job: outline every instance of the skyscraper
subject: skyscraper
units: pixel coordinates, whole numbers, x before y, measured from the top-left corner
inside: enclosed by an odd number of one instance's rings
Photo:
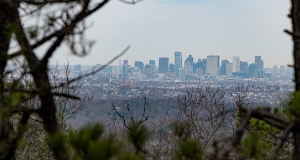
[[[169,63],[169,58],[165,57],[160,57],[159,60],[159,72],[162,73],[166,73],[168,71]]]
[[[172,74],[173,72],[174,74],[174,64],[172,63],[170,63],[169,68]]]
[[[189,75],[193,73],[193,59],[192,55],[188,55],[190,56],[186,58],[188,59],[186,59],[184,64],[185,72],[186,75]]]
[[[178,76],[178,69],[181,68],[182,68],[182,53],[180,52],[175,51],[174,56],[174,69]]]
[[[273,76],[276,76],[278,74],[278,70],[277,65],[274,65],[273,68]]]
[[[232,67],[232,72],[240,72],[240,60],[238,59],[241,59],[237,56],[233,56]]]
[[[257,76],[258,74],[258,64],[256,63],[251,63],[249,66],[248,73],[249,71],[248,75],[249,73],[249,76],[254,77],[252,76]]]
[[[286,73],[285,66],[281,65],[280,68],[280,72],[279,73],[281,77],[287,76],[286,75]]]
[[[262,68],[262,63],[261,56],[255,56],[255,64],[256,62],[258,66],[258,70],[261,70]]]
[[[230,63],[225,63],[225,67],[226,65],[225,70],[226,74],[225,72],[226,78],[227,78],[231,76],[232,75],[232,71],[233,67],[231,66],[234,64]]]
[[[144,67],[144,63],[140,61],[135,61],[134,67],[135,66],[136,67],[142,72]]]
[[[185,62],[185,66],[184,67],[185,71],[185,75],[191,75],[193,72],[193,67],[189,62]]]
[[[220,71],[220,75],[226,75],[226,66],[227,68],[226,64],[230,62],[226,59],[227,60],[222,60],[221,63]]]
[[[248,62],[246,62],[240,61],[240,72],[244,72],[247,76],[248,72]]]
[[[206,72],[205,71],[206,61],[204,61],[200,59],[198,59],[198,62],[194,63],[193,66],[193,73],[196,73],[196,70],[200,68],[202,69],[202,74]]]
[[[126,59],[124,60],[123,61],[123,65],[126,65],[127,67],[128,63],[128,60]]]
[[[211,56],[207,56],[207,73],[208,73],[212,76],[216,77],[218,76],[219,66],[219,56],[217,55],[209,55]]]
[[[192,66],[193,62],[193,58],[192,55],[189,55],[185,61],[185,63],[190,63]]]
[[[149,64],[152,66],[155,66],[155,60],[149,60]]]

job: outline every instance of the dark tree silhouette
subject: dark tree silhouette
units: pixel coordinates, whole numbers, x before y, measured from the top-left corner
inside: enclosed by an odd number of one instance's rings
[[[87,27],[85,21],[85,19],[105,6],[111,0],[104,0],[100,1],[96,0],[1,0],[0,3],[0,90],[0,110],[1,114],[0,123],[0,143],[4,145],[0,150],[0,159],[14,159],[14,156],[18,141],[26,130],[26,126],[31,114],[35,113],[42,119],[43,125],[46,132],[53,135],[60,130],[56,118],[55,96],[61,96],[69,98],[78,99],[78,97],[72,95],[61,93],[54,93],[53,88],[67,85],[81,78],[95,73],[104,67],[100,68],[86,75],[71,80],[66,83],[60,84],[56,86],[51,85],[48,73],[48,68],[49,60],[55,52],[64,42],[69,47],[73,54],[80,56],[84,56],[88,53],[95,42],[86,40],[84,34]],[[15,68],[7,69],[9,63],[17,58],[21,58],[26,68],[24,68],[19,78],[11,79],[11,74],[15,72]],[[54,156],[58,159],[67,159],[64,146],[53,148]],[[21,86],[23,75],[30,75],[28,77],[32,78],[33,83],[31,88],[25,88]],[[17,129],[14,130],[9,118],[16,114],[22,115],[17,125]],[[35,108],[31,108],[26,104],[30,99],[35,97],[39,98],[39,106]],[[43,54],[42,59],[37,56],[37,48],[42,47],[47,48]],[[128,46],[122,53],[107,63],[109,64],[128,50]],[[139,1],[124,1],[127,3],[134,4]]]
[[[272,159],[277,159],[279,155],[278,152],[282,148],[288,137],[291,133],[293,135],[292,140],[293,138],[293,159],[296,160],[300,159],[300,116],[299,112],[300,108],[300,100],[299,102],[300,94],[300,58],[300,4],[298,0],[291,0],[291,8],[290,13],[287,17],[291,18],[292,24],[292,31],[284,30],[287,34],[291,35],[293,42],[293,52],[294,64],[290,67],[293,67],[295,72],[294,78],[295,82],[295,92],[292,97],[288,107],[288,109],[291,114],[290,118],[280,116],[271,112],[271,108],[267,107],[255,108],[246,108],[240,101],[243,97],[237,97],[235,102],[242,116],[241,122],[237,128],[234,136],[230,139],[228,139],[226,143],[220,147],[216,147],[215,159],[228,159],[231,152],[240,144],[242,139],[250,120],[253,118],[263,121],[272,126],[282,130],[282,134],[279,142],[271,155],[273,156]]]

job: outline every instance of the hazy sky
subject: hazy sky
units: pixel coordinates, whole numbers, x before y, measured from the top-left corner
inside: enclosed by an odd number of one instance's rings
[[[59,50],[52,59],[52,64],[57,61],[61,64],[65,63],[67,58],[71,64],[87,64],[94,65],[98,63],[103,64],[121,52],[127,45],[131,45],[131,49],[120,59],[128,59],[130,65],[138,60],[148,64],[150,59],[155,59],[158,65],[158,58],[164,56],[170,58],[170,63],[174,63],[174,51],[182,51],[184,61],[189,54],[193,55],[194,60],[206,58],[206,56],[211,54],[220,55],[220,59],[227,59],[232,63],[232,56],[240,56],[240,61],[247,61],[253,64],[255,55],[261,55],[266,68],[275,65],[283,65],[292,64],[292,45],[290,37],[282,31],[290,28],[290,20],[286,17],[289,11],[290,5],[289,1],[283,0],[146,0],[136,5],[127,5],[117,0],[113,0],[102,9],[88,19],[88,22],[94,25],[87,32],[87,39],[97,40],[90,55],[83,58],[71,55],[67,49],[63,48]],[[118,60],[112,64],[118,65],[120,60]]]

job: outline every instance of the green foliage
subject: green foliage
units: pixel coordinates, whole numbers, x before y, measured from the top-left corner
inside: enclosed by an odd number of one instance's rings
[[[172,129],[177,137],[178,137],[177,146],[175,151],[175,155],[174,159],[178,159],[179,160],[183,159],[194,160],[199,160],[203,159],[204,152],[199,139],[195,139],[191,137],[191,133],[189,128],[187,124],[183,122],[175,121],[171,124]]]
[[[75,153],[74,153],[73,157],[81,157],[81,159],[89,159],[94,160],[105,159],[109,159],[113,157],[117,157],[121,152],[121,148],[124,144],[122,142],[118,142],[114,135],[103,136],[104,131],[103,126],[102,126],[98,124],[94,124],[94,125],[84,127],[77,132],[75,132],[71,130],[69,136],[69,142],[71,147],[75,149]]]
[[[28,30],[27,31],[29,38],[34,39],[36,39],[38,36],[38,28],[36,27],[30,27],[26,29]]]
[[[65,135],[62,134],[64,133],[58,132],[54,134],[50,134],[46,137],[46,141],[47,143],[51,148],[58,149],[62,148],[65,144]]]
[[[268,159],[268,157],[273,156],[268,153],[272,153],[273,150],[280,140],[279,138],[283,134],[281,130],[275,127],[273,127],[267,123],[266,122],[255,119],[251,119],[247,128],[247,133],[242,143],[239,151],[246,157],[248,158],[263,159]],[[273,113],[287,118],[291,120],[291,111],[290,109],[286,107],[281,109],[277,107],[273,108]],[[292,156],[291,150],[286,142],[280,151],[279,155],[285,159],[290,159]]]
[[[291,115],[292,113],[298,120],[300,117],[300,92],[294,92],[293,96],[292,97],[290,111]]]
[[[79,153],[80,154],[87,154],[90,146],[91,144],[91,142],[95,142],[96,141],[100,138],[104,131],[103,127],[101,125],[97,124],[93,126],[88,126],[84,127],[77,132],[75,132],[71,130],[69,134],[69,139],[70,143]]]
[[[180,141],[178,145],[178,149],[176,151],[176,159],[180,160],[184,158],[184,159],[193,160],[199,160],[203,159],[203,150],[200,144],[199,140],[195,139],[194,140]]]
[[[241,152],[242,152],[244,157],[247,158],[262,159],[260,160],[266,159],[270,159],[268,158],[272,155],[267,154],[271,151],[270,145],[265,141],[263,141],[260,139],[261,135],[255,134],[249,134],[243,141],[241,147]]]
[[[137,153],[143,151],[143,147],[147,141],[150,137],[151,133],[150,132],[145,125],[136,126],[132,124],[131,123],[127,131],[128,139],[130,143],[132,143],[135,148]]]
[[[22,101],[28,97],[26,93],[18,92],[14,92],[10,94],[7,99],[8,104],[13,107],[17,107]]]
[[[142,160],[144,159],[140,157],[140,156],[133,153],[127,152],[126,152],[119,154],[118,157],[119,160]]]
[[[105,159],[109,159],[109,158],[114,156],[118,154],[120,151],[122,145],[120,143],[116,142],[115,138],[111,135],[106,138],[101,139],[97,141],[91,142],[88,149],[89,149],[88,151],[89,159],[94,160]]]
[[[174,132],[177,137],[178,135],[179,139],[187,140],[185,139],[188,139],[191,135],[191,133],[189,129],[187,124],[183,122],[176,121],[171,124],[171,125]]]

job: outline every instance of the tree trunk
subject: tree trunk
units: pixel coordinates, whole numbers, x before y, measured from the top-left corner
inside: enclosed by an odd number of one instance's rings
[[[291,10],[290,17],[292,20],[292,24],[293,32],[292,30],[293,44],[293,49],[294,67],[295,87],[295,91],[298,92],[300,91],[300,1],[298,0],[291,0],[291,4],[292,6]],[[300,159],[300,131],[297,130],[293,132],[294,140],[294,146],[293,155],[293,159],[298,160]]]
[[[4,92],[5,80],[5,68],[7,64],[7,55],[9,47],[10,42],[11,32],[9,26],[11,20],[10,19],[10,11],[6,6],[8,5],[4,2],[0,1],[0,21],[2,25],[0,25],[0,108],[5,108],[6,106],[7,108],[5,100],[6,101]],[[8,117],[4,115],[5,116],[1,116],[0,121],[0,143],[6,146],[8,146],[10,138],[9,136],[14,132],[14,130],[10,122]],[[5,147],[0,150],[0,159],[15,159],[14,153],[10,153]]]

